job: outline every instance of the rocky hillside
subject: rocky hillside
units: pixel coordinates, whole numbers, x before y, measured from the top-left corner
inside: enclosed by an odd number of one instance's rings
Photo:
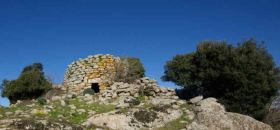
[[[194,98],[189,101],[181,100],[177,97],[174,90],[160,87],[157,85],[156,81],[148,78],[143,78],[138,80],[135,84],[130,84],[119,82],[114,83],[109,89],[101,93],[96,94],[84,92],[82,93],[70,93],[60,87],[51,91],[42,98],[30,101],[19,101],[15,104],[7,108],[0,108],[0,129],[3,130],[76,130],[142,130],[148,129],[159,130],[273,130],[270,126],[256,120],[250,117],[234,113],[226,112],[223,106],[218,103],[216,99],[212,98],[203,99],[203,97],[198,97]]]

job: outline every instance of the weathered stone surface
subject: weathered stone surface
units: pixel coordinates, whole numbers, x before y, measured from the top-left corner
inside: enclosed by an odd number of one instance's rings
[[[58,101],[62,100],[62,97],[58,96],[54,96],[50,99],[53,101]]]
[[[115,82],[108,90],[104,90],[101,98],[99,99],[114,99],[120,97],[125,97],[134,96],[132,97],[146,96],[150,98],[158,98],[159,100],[162,99],[172,99],[177,100],[179,99],[178,96],[177,97],[174,89],[168,89],[159,87],[156,81],[147,77],[142,78],[135,81],[137,82],[131,84],[120,82]]]
[[[88,127],[93,125],[105,127],[115,130],[135,130],[135,128],[134,128],[129,125],[132,119],[132,118],[122,114],[117,114],[119,115],[107,113],[106,114],[102,114],[94,116],[88,119],[83,125],[87,126]]]
[[[150,100],[150,103],[154,105],[171,105],[177,103],[177,101],[173,99],[168,99],[158,98],[154,98]]]
[[[197,96],[199,97],[195,97],[191,99],[190,98],[190,102],[193,104],[195,104],[199,102],[203,99],[203,96]]]
[[[14,119],[8,119],[4,120],[0,120],[0,129],[3,130],[63,130],[84,130],[84,128],[82,127],[67,123],[63,122],[54,122],[46,120],[32,120]]]
[[[90,127],[94,125],[96,126],[108,128],[114,130],[131,130],[150,129],[154,129],[159,128],[165,126],[165,124],[176,119],[177,119],[182,116],[182,111],[178,110],[172,109],[167,108],[166,111],[156,111],[149,109],[132,109],[128,112],[125,114],[117,112],[104,113],[102,114],[95,115],[90,118],[85,122],[84,121],[83,126]]]
[[[68,87],[70,91],[82,91],[87,88],[90,88],[92,83],[98,83],[100,90],[104,90],[108,88],[109,86],[114,80],[116,72],[116,65],[120,60],[120,58],[108,54],[104,55],[98,54],[99,55],[91,56],[86,57],[88,58],[78,60],[69,65],[66,71],[64,81],[64,85]]]
[[[16,110],[15,113],[15,115],[20,115],[24,113],[22,110]]]
[[[227,112],[226,112],[224,107],[220,104],[216,102],[218,101],[214,98],[208,98],[206,99],[201,101],[197,103],[198,104],[194,106],[194,111],[196,114],[195,120],[189,125],[187,126],[187,130],[272,130],[272,128],[268,125],[258,121],[248,116],[243,115],[235,113]]]
[[[64,100],[60,100],[61,106],[66,106],[66,104]]]
[[[4,114],[8,116],[14,114],[11,112],[7,112]]]

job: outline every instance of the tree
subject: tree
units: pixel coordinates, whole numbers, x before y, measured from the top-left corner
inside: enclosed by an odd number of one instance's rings
[[[43,70],[43,65],[40,63],[35,63],[32,65],[26,66],[21,73],[19,77],[15,80],[4,80],[1,85],[3,90],[2,91],[2,97],[6,97],[11,101],[9,102],[14,103],[18,100],[24,100],[37,98],[52,88],[52,84],[45,78]]]
[[[191,91],[196,95],[201,94],[206,97],[213,97],[218,98],[221,103],[225,105],[226,109],[230,111],[249,115],[254,117],[257,119],[262,119],[265,113],[264,109],[266,105],[276,93],[276,92],[279,87],[280,76],[279,69],[274,62],[272,57],[267,50],[262,44],[258,44],[255,40],[251,39],[238,44],[237,46],[224,42],[208,41],[203,42],[198,45],[196,52],[188,54],[175,56],[172,60],[167,62],[165,66],[165,75],[161,78],[165,81],[172,81],[178,85],[186,88]]]
[[[123,57],[125,58],[121,58],[120,62],[117,64],[116,69],[117,67],[117,72],[115,77],[115,81],[119,82],[123,82],[132,83],[137,79],[141,78],[145,76],[145,70],[143,65],[140,60],[141,59],[129,57]]]

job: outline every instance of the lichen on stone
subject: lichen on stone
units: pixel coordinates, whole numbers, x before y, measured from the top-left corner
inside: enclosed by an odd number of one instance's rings
[[[138,120],[140,122],[145,123],[149,123],[155,121],[157,118],[158,117],[156,112],[150,110],[142,109],[144,110],[140,110],[138,111],[133,114],[136,120]]]

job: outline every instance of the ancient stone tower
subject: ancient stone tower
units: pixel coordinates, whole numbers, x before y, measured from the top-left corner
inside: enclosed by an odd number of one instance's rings
[[[117,64],[120,60],[120,58],[108,54],[104,55],[98,54],[99,55],[89,56],[84,59],[78,59],[80,60],[74,62],[69,65],[66,71],[64,81],[64,85],[67,87],[69,91],[80,92],[88,88],[95,90],[95,92],[99,92],[106,89],[113,83],[116,73],[116,68]]]

